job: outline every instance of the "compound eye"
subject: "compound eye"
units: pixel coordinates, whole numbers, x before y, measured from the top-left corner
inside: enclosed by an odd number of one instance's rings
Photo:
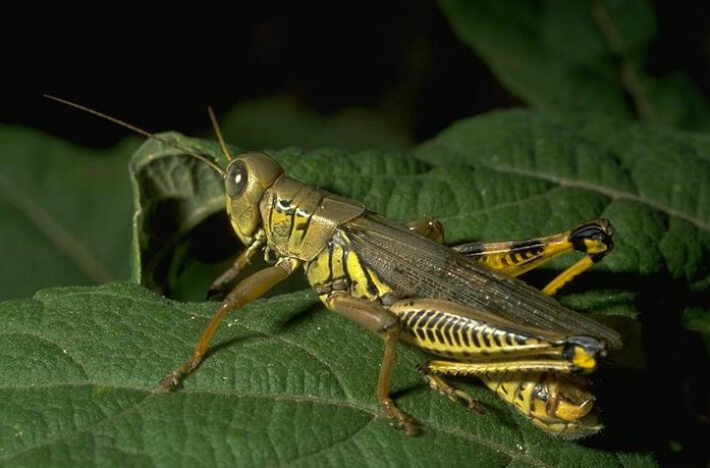
[[[239,160],[236,160],[231,163],[227,171],[226,180],[225,182],[227,194],[232,198],[236,198],[240,196],[244,190],[247,184],[247,180],[248,176],[246,167],[243,161]]]

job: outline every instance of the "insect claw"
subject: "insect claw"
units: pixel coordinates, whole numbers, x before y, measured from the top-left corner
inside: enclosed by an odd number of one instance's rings
[[[464,403],[467,407],[475,412],[480,415],[485,415],[486,411],[480,402],[471,395],[464,391],[458,389],[454,389],[454,392],[449,398],[457,402]]]
[[[178,388],[180,384],[180,380],[178,375],[174,372],[167,375],[161,380],[160,385],[163,389],[170,391],[174,391]]]
[[[418,427],[414,421],[406,415],[400,413],[390,420],[390,424],[397,429],[404,431],[407,436],[412,437],[418,435],[419,431]]]
[[[198,366],[202,359],[202,354],[196,354],[182,365],[178,368],[163,378],[160,383],[161,387],[170,391],[176,390],[180,385],[182,378],[194,370]]]
[[[381,402],[387,416],[390,420],[390,424],[394,427],[402,430],[409,436],[414,436],[418,434],[418,427],[414,420],[401,410],[394,405],[393,401],[389,397]]]
[[[469,403],[468,407],[473,410],[478,414],[481,415],[485,415],[486,411],[484,407],[478,402],[474,401]]]
[[[407,436],[412,437],[417,436],[419,432],[419,430],[416,424],[411,421],[404,421],[402,424],[402,428]]]

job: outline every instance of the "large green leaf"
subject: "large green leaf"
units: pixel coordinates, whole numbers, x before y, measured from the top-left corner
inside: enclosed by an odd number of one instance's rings
[[[655,16],[647,0],[614,1],[610,0],[585,0],[569,2],[516,0],[503,2],[495,0],[440,0],[440,4],[457,35],[481,56],[510,91],[537,109],[632,117],[686,128],[707,129],[710,122],[710,112],[700,91],[680,71],[661,77],[651,76],[646,72],[650,46],[656,35]]]
[[[710,203],[706,192],[697,188],[710,185],[707,137],[602,118],[586,118],[512,111],[489,114],[459,123],[415,151],[416,159],[378,152],[349,153],[332,149],[305,152],[295,149],[270,152],[294,178],[362,201],[371,209],[399,221],[434,215],[444,223],[449,243],[482,239],[495,240],[524,238],[564,230],[584,221],[600,217],[610,218],[616,228],[616,251],[601,265],[567,289],[560,299],[577,309],[634,316],[643,297],[644,281],[672,281],[674,294],[683,294],[682,307],[695,308],[707,303],[710,274],[708,270]],[[230,240],[229,227],[223,212],[223,192],[216,175],[204,163],[179,155],[180,151],[149,141],[134,157],[132,166],[137,177],[139,214],[136,239],[143,269],[142,284],[171,287],[168,272],[181,271],[184,255],[177,255],[182,236],[211,215],[223,220],[213,238]],[[175,136],[185,145],[219,156],[215,145]],[[194,178],[181,180],[194,170],[210,183],[202,186]],[[704,328],[697,312],[689,323],[696,329]],[[156,258],[166,264],[152,280]],[[571,257],[552,266],[557,269],[572,262]],[[165,170],[164,164],[176,164],[179,169]],[[141,232],[148,232],[153,242],[146,242]],[[225,254],[216,241],[209,246]],[[234,253],[238,247],[233,240],[228,244]],[[602,272],[615,272],[613,279]],[[140,197],[148,191],[153,198]]]
[[[389,427],[374,398],[374,385],[382,346],[380,340],[318,306],[310,292],[293,293],[254,303],[235,315],[219,331],[215,340],[221,343],[177,393],[158,391],[160,377],[190,353],[192,343],[214,308],[209,304],[183,304],[169,301],[133,284],[110,284],[99,287],[76,287],[39,291],[33,298],[0,303],[3,330],[0,336],[0,464],[7,466],[137,466],[263,466],[267,465],[330,466],[356,463],[363,466],[436,466],[441,464],[484,466],[571,466],[583,460],[585,466],[636,466],[653,464],[649,456],[620,451],[610,452],[552,438],[514,415],[491,393],[480,388],[472,390],[491,411],[482,417],[425,389],[414,367],[423,358],[418,352],[402,347],[394,376],[394,389],[399,391],[398,402],[422,424],[422,436],[412,439]]]
[[[67,143],[36,131],[18,127],[0,126],[0,256],[3,264],[0,270],[0,298],[27,296],[40,288],[56,285],[96,284],[128,277],[129,267],[126,259],[130,249],[130,218],[131,214],[130,187],[126,177],[128,157],[137,144],[129,141],[107,151],[91,150]]]
[[[175,396],[147,393],[163,373],[187,355],[214,305],[180,305],[164,302],[169,322],[147,320],[152,314],[131,301],[147,304],[158,300],[144,291],[123,285],[106,287],[115,297],[106,299],[105,309],[122,316],[119,332],[130,325],[133,309],[142,328],[115,338],[132,349],[117,351],[118,364],[94,349],[86,353],[101,356],[102,376],[130,383],[136,399],[146,398],[149,414],[138,418],[146,403],[126,412],[130,436],[141,438],[147,429],[132,422],[145,421],[167,433],[165,439],[180,455],[200,457],[198,439],[211,449],[208,461],[232,462],[276,463],[316,452],[302,463],[335,464],[356,449],[367,463],[443,463],[439,455],[491,464],[564,464],[583,459],[591,464],[649,462],[647,457],[630,453],[654,449],[665,453],[670,442],[697,451],[698,415],[683,394],[705,391],[697,370],[708,366],[699,336],[683,331],[681,323],[698,331],[708,330],[708,264],[710,212],[708,200],[710,138],[612,119],[512,111],[494,113],[463,121],[417,149],[412,157],[378,152],[351,153],[329,149],[304,152],[293,148],[270,152],[294,178],[364,201],[369,208],[400,220],[435,214],[445,223],[449,241],[520,238],[554,232],[602,215],[611,219],[616,228],[616,251],[604,262],[563,290],[560,300],[579,310],[641,318],[640,327],[624,320],[627,355],[618,356],[618,371],[608,375],[598,394],[609,429],[586,445],[564,443],[535,430],[490,394],[480,389],[471,390],[494,410],[481,419],[421,388],[413,366],[424,358],[413,350],[402,351],[394,388],[403,390],[402,405],[424,424],[424,437],[411,442],[373,417],[378,414],[372,391],[381,349],[377,339],[337,317],[324,313],[308,313],[315,303],[308,293],[291,293],[256,303],[219,331],[214,354],[187,383],[186,391]],[[147,142],[131,161],[137,193],[136,244],[141,278],[166,289],[180,283],[187,251],[198,249],[202,220],[221,219],[206,235],[213,249],[228,250],[214,239],[230,239],[218,177],[205,165],[157,142]],[[624,437],[649,417],[649,407],[660,427],[652,437],[636,443]],[[164,137],[217,157],[217,145],[169,133]],[[92,318],[75,317],[76,334],[90,340],[93,334],[79,327],[95,325]],[[108,436],[94,437],[111,447],[124,436],[109,423]],[[565,259],[532,280],[540,284],[573,259]],[[156,441],[127,444],[176,456]],[[167,332],[180,340],[169,353],[158,334]],[[81,290],[94,311],[96,290]],[[162,231],[150,227],[163,218],[173,223]],[[311,377],[322,371],[339,384]],[[6,304],[13,314],[24,302]],[[71,305],[60,309],[69,313],[82,308]],[[195,413],[211,403],[207,416]],[[150,266],[165,262],[160,274]],[[102,346],[113,341],[96,335]],[[31,322],[32,312],[17,320]],[[43,330],[55,327],[30,323]],[[109,328],[98,322],[96,330]],[[65,294],[61,290],[42,294]]]

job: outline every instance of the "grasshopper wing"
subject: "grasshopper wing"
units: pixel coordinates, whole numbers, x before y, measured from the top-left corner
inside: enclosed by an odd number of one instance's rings
[[[401,297],[421,297],[448,300],[489,312],[512,322],[552,332],[573,335],[587,335],[603,340],[612,348],[620,348],[623,342],[617,332],[595,321],[565,307],[520,280],[510,278],[488,269],[449,248],[410,231],[406,228],[382,217],[369,212],[341,226],[359,259],[371,268]]]

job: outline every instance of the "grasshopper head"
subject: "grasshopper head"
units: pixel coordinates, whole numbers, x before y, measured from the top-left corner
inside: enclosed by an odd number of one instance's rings
[[[278,163],[264,153],[251,152],[240,155],[230,162],[225,172],[226,207],[233,228],[240,239],[246,245],[252,244],[253,236],[262,224],[259,204],[265,192],[279,177],[284,172]]]

